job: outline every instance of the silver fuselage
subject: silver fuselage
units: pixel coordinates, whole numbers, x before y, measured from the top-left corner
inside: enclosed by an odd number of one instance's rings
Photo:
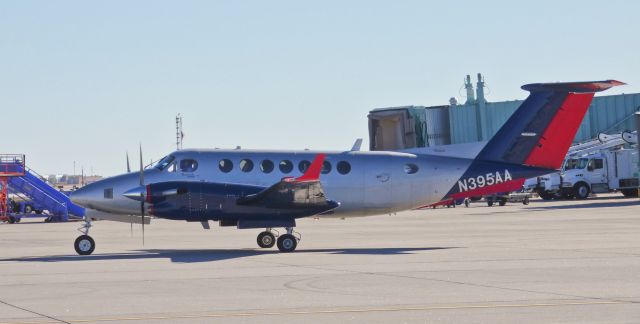
[[[386,214],[415,208],[438,202],[443,198],[473,161],[467,157],[439,156],[438,152],[429,152],[425,150],[414,152],[374,152],[350,151],[340,152],[231,150],[206,150],[182,150],[171,153],[176,164],[176,170],[172,172],[170,166],[163,169],[151,168],[144,170],[144,180],[146,184],[169,181],[196,181],[253,185],[268,187],[279,181],[284,177],[299,177],[302,173],[298,165],[303,161],[312,161],[318,153],[325,153],[327,162],[331,165],[331,171],[321,174],[320,179],[328,198],[341,203],[332,215],[341,217]],[[88,208],[104,212],[119,214],[138,214],[140,209],[140,203],[123,196],[126,191],[139,186],[139,172],[132,172],[99,181],[86,186],[73,193],[71,197],[73,201]],[[198,165],[194,172],[180,172],[180,161],[188,159],[196,160]],[[279,166],[280,161],[290,161],[293,165],[293,170],[287,174],[280,171]],[[253,162],[253,169],[247,173],[240,170],[240,163],[244,158]],[[275,166],[269,174],[262,171],[260,165],[263,160],[271,160]],[[230,160],[234,166],[230,172],[223,172],[218,164],[224,159]],[[337,166],[340,161],[349,163],[350,171],[344,175],[337,171]],[[463,155],[473,156],[478,150],[477,146],[465,150]]]

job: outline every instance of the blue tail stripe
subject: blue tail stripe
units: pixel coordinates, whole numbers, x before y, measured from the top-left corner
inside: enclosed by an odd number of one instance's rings
[[[517,164],[522,164],[526,159],[561,106],[568,94],[563,92],[539,91],[535,91],[529,96],[500,129],[479,154],[477,158],[481,160],[494,161],[498,161]],[[527,136],[523,136],[522,133],[527,133]]]

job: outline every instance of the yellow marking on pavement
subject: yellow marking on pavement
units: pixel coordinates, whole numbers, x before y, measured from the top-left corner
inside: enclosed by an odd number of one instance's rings
[[[356,313],[385,312],[414,311],[449,310],[466,309],[483,309],[506,308],[522,308],[543,307],[566,306],[604,305],[623,304],[628,304],[633,303],[628,301],[579,301],[575,302],[543,303],[519,304],[458,305],[456,306],[421,306],[370,308],[338,309],[332,310],[284,311],[243,312],[231,313],[217,313],[184,315],[142,316],[83,319],[62,319],[58,321],[51,320],[39,321],[0,322],[0,324],[54,324],[63,322],[76,323],[109,322],[126,321],[172,320],[187,319],[218,318],[241,317],[272,316],[299,315],[314,315],[333,314]]]

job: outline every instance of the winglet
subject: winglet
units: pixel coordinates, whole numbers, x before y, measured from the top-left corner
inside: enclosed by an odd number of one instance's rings
[[[313,181],[318,180],[320,175],[325,158],[325,154],[317,154],[314,160],[303,175],[295,179],[296,182]]]

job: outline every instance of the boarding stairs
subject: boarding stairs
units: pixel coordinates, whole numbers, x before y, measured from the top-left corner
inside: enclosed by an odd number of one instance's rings
[[[13,176],[7,176],[4,183],[10,191],[27,197],[35,203],[43,207],[43,209],[48,211],[49,216],[49,220],[58,221],[66,221],[71,218],[82,219],[85,212],[83,208],[73,203],[67,195],[48,184],[41,176],[24,164],[24,155],[21,162],[19,158],[9,159],[2,159],[0,155],[0,170],[10,170],[15,171]]]

